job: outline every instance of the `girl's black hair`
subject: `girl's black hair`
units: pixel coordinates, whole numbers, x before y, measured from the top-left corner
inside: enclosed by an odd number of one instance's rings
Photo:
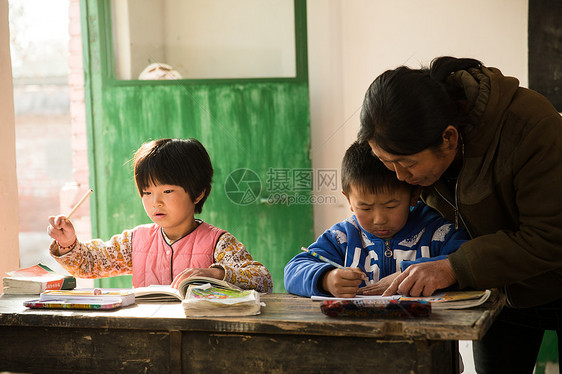
[[[451,125],[462,131],[468,120],[466,114],[459,109],[457,101],[464,97],[464,93],[444,83],[453,72],[478,68],[483,64],[476,59],[445,57],[433,59],[430,68],[414,69],[403,66],[385,72],[375,79],[366,92],[360,117],[360,130],[358,136],[360,142],[371,141],[388,153],[399,155],[411,155],[427,149],[434,149],[442,144],[442,134],[446,127]]]
[[[203,205],[211,191],[213,170],[210,158],[206,150],[198,140],[191,138],[189,139],[161,139],[144,143],[136,152],[134,156],[134,172],[136,185],[141,196],[143,191],[152,184],[167,184],[181,186],[190,196],[193,202],[204,192],[202,199],[195,206],[195,213],[201,213]]]
[[[346,196],[349,196],[352,186],[356,189],[364,192],[375,193],[393,191],[400,188],[412,191],[415,187],[397,178],[395,173],[387,168],[372,152],[368,143],[364,142],[360,143],[355,141],[347,150],[344,156],[341,167],[342,189]]]

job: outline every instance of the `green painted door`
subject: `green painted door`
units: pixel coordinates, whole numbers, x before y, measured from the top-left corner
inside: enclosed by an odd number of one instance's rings
[[[199,139],[207,149],[212,159],[215,172],[211,193],[199,218],[230,232],[243,242],[255,259],[265,264],[273,275],[275,292],[283,291],[283,269],[288,260],[313,240],[313,221],[311,199],[314,175],[310,160],[310,139],[309,108],[306,55],[306,5],[304,1],[285,0],[293,10],[294,60],[294,75],[286,77],[242,77],[158,80],[123,79],[118,77],[113,32],[116,27],[112,15],[116,5],[104,0],[88,1],[81,2],[83,38],[91,188],[95,189],[91,199],[92,228],[93,236],[105,240],[137,225],[150,222],[144,211],[133,181],[131,159],[135,150],[145,141],[164,137],[181,138],[193,137]],[[130,276],[95,281],[98,287],[127,287],[131,285]],[[147,29],[158,17],[141,22]],[[136,2],[132,1],[128,10],[130,14]],[[131,33],[141,32],[130,27]],[[176,44],[175,52],[182,47]]]

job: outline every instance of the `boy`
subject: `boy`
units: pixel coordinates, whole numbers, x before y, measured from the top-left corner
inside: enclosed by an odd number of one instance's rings
[[[447,254],[454,252],[468,238],[464,230],[455,230],[454,225],[443,218],[435,211],[418,201],[420,188],[401,181],[374,156],[368,143],[354,143],[347,150],[342,163],[342,186],[344,194],[354,215],[323,233],[309,248],[319,254],[347,268],[338,269],[305,253],[298,254],[285,266],[284,279],[286,291],[303,296],[320,295],[332,295],[336,297],[353,297],[357,294],[382,294],[398,274],[412,264],[445,258]]]

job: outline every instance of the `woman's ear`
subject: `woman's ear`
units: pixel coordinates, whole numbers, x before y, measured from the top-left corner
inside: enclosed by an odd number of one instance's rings
[[[443,150],[447,150],[449,151],[453,150],[456,151],[458,146],[459,138],[460,138],[458,130],[454,127],[454,126],[450,125],[445,128],[442,134],[443,144],[442,143]]]

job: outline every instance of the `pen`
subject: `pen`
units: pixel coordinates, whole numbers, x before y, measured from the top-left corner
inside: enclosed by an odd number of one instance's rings
[[[346,269],[345,267],[341,265],[334,262],[335,261],[330,260],[323,256],[307,248],[303,247],[301,247],[301,250],[315,257],[324,262],[328,263],[337,268],[342,269]]]
[[[324,262],[328,263],[337,268],[351,271],[351,269],[343,266],[321,255],[307,248],[301,246],[301,250],[315,257]],[[365,273],[362,277],[365,282],[369,281]]]

